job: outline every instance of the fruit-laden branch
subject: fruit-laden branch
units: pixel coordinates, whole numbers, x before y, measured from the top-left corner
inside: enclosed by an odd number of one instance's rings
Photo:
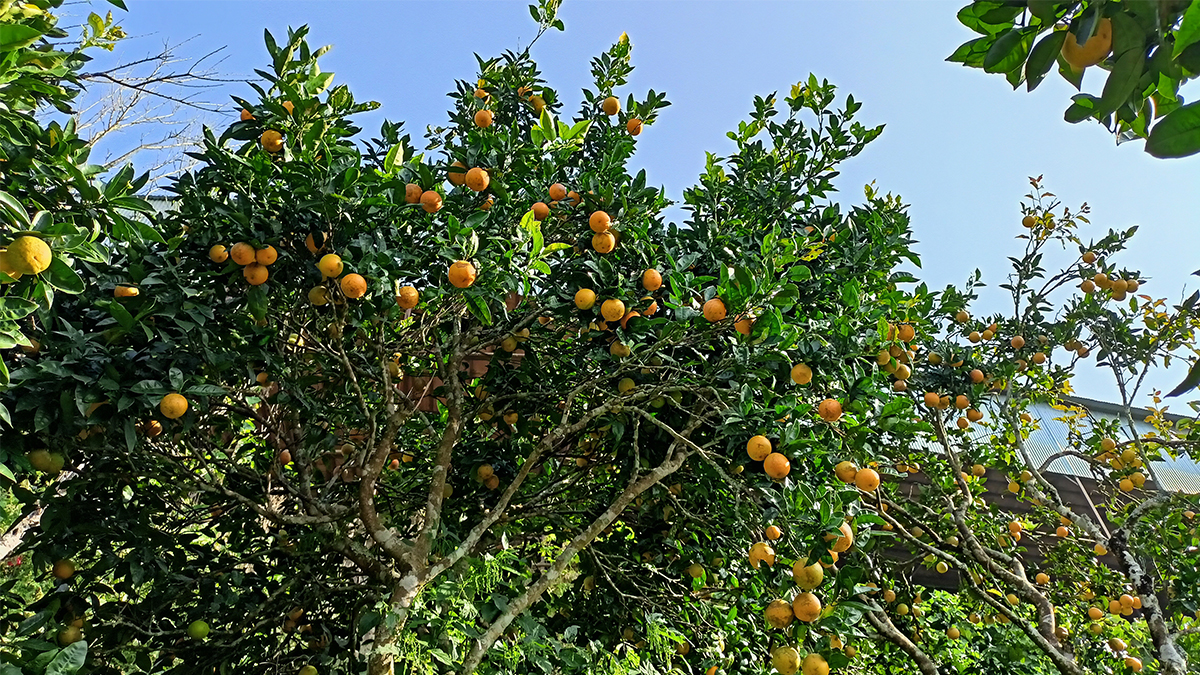
[[[969,583],[983,601],[1010,618],[1051,660],[1063,675],[1082,675],[1083,671],[1072,653],[1063,649],[1056,631],[1056,619],[1052,604],[1026,577],[1023,566],[1017,558],[1009,558],[1014,570],[1008,570],[996,563],[996,557],[990,552],[985,550],[966,521],[966,505],[970,503],[970,491],[964,477],[961,462],[947,436],[941,415],[936,415],[934,422],[935,433],[950,462],[954,479],[965,496],[961,506],[952,510],[953,518],[964,545],[963,550],[988,571],[1013,588],[1017,596],[1029,602],[1034,606],[1037,616],[1037,626],[1035,631],[1022,617],[1012,617],[1008,609],[969,579]],[[1067,515],[1075,516],[1067,509]]]
[[[923,675],[940,675],[937,666],[931,658],[925,653],[893,624],[887,614],[866,596],[858,595],[860,601],[872,608],[863,614],[879,634],[903,651],[915,662]]]
[[[564,571],[580,552],[586,547],[607,527],[612,523],[629,504],[643,492],[680,468],[689,456],[697,451],[690,448],[697,447],[687,439],[712,413],[695,416],[682,432],[673,432],[678,437],[667,449],[667,455],[663,462],[625,489],[613,503],[583,531],[573,538],[539,579],[526,588],[525,592],[510,603],[506,609],[476,641],[463,663],[460,675],[471,675],[479,665],[487,651],[514,620],[542,596],[544,592],[556,584]]]

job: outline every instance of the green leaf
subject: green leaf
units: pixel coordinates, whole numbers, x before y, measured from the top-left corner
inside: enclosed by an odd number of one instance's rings
[[[85,290],[85,286],[78,274],[59,257],[55,255],[45,273],[45,277],[49,285],[60,291],[70,294],[79,294]]]
[[[1200,42],[1200,3],[1191,2],[1183,17],[1179,28],[1175,33],[1175,42],[1171,58],[1178,58],[1183,51],[1193,44]]]
[[[7,408],[4,404],[0,403],[0,420],[2,420],[10,426],[11,426],[11,417],[9,412]],[[4,368],[2,359],[0,359],[0,369]],[[5,368],[5,372],[7,376],[7,371]]]
[[[0,297],[0,321],[10,322],[18,320],[27,316],[36,310],[38,305],[34,302],[24,298],[16,296],[7,296],[5,297]]]
[[[10,51],[29,46],[42,36],[42,32],[27,25],[12,23],[2,23],[0,27],[0,51]]]
[[[135,449],[137,441],[135,422],[132,417],[126,417],[123,427],[125,442],[126,440],[127,449],[131,452]]]
[[[1027,87],[1027,91],[1032,91],[1039,85],[1056,61],[1067,35],[1067,31],[1053,31],[1037,43],[1031,51],[1025,68]]]
[[[1200,102],[1194,102],[1177,109],[1165,116],[1152,127],[1145,148],[1146,153],[1159,158],[1176,158],[1189,156],[1200,152]]]
[[[387,172],[393,173],[402,165],[404,160],[402,144],[396,144],[390,149],[385,158],[383,169]]]
[[[485,325],[491,325],[492,321],[492,317],[489,309],[485,301],[477,296],[471,295],[466,298],[469,310],[479,321]]]
[[[87,642],[80,640],[69,645],[60,651],[56,657],[50,662],[45,671],[45,675],[74,675],[83,665],[86,659],[87,651]]]
[[[111,4],[123,10],[128,11],[124,0],[106,0]]]
[[[186,395],[201,396],[223,396],[228,393],[226,389],[218,385],[208,384],[199,384],[187,388],[184,392]]]
[[[114,318],[122,328],[128,331],[133,329],[135,322],[134,318],[129,311],[118,302],[111,301],[107,304],[107,308]]]
[[[252,316],[257,320],[265,319],[268,301],[265,284],[261,285],[251,286],[247,293],[248,308]]]
[[[983,70],[990,73],[1007,73],[1022,64],[1028,55],[1036,31],[1027,29],[1014,29],[999,36],[989,49],[983,60]]]
[[[0,206],[10,217],[9,221],[20,230],[31,230],[29,217],[25,208],[11,195],[6,192],[0,191]]]
[[[1141,50],[1128,50],[1117,59],[1104,86],[1097,108],[1097,116],[1107,115],[1115,111],[1124,103],[1134,91],[1143,72],[1145,57],[1145,53]]]
[[[982,67],[984,57],[995,39],[989,36],[975,39],[960,45],[946,60],[950,62],[954,62],[961,63],[965,66],[978,68]]]
[[[1031,13],[1046,25],[1052,24],[1056,20],[1057,14],[1057,0],[1028,0],[1028,6]]]

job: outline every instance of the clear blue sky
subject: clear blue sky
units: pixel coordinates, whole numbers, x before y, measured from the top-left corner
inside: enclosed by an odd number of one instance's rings
[[[1174,161],[1153,160],[1134,142],[1118,148],[1099,124],[1067,125],[1061,118],[1073,90],[1054,74],[1033,95],[1013,92],[1003,78],[943,61],[957,45],[973,37],[954,17],[966,0],[758,2],[566,0],[560,14],[567,32],[550,32],[534,47],[545,76],[574,110],[580,88],[588,84],[588,61],[627,31],[633,43],[634,76],[628,91],[664,90],[673,104],[640,137],[636,162],[675,199],[699,175],[706,150],[722,153],[730,147],[724,133],[745,118],[754,95],[783,91],[812,72],[865,103],[859,118],[866,124],[886,124],[886,131],[864,154],[844,167],[841,200],[860,201],[863,184],[872,181],[909,202],[925,270],[919,275],[935,288],[962,281],[977,266],[993,288],[978,310],[1002,310],[996,285],[1007,271],[1005,256],[1020,252],[1018,200],[1028,191],[1027,176],[1045,174],[1047,186],[1072,207],[1086,200],[1093,208],[1093,227],[1081,236],[1139,224],[1140,234],[1119,261],[1151,278],[1144,291],[1176,300],[1198,283],[1189,273],[1200,268],[1200,157]],[[289,26],[311,25],[311,43],[336,45],[323,63],[360,98],[382,102],[382,112],[359,120],[370,133],[383,117],[403,121],[414,136],[444,119],[454,79],[474,79],[476,53],[487,56],[526,45],[536,32],[524,0],[463,1],[367,0],[127,0],[130,11],[120,19],[133,38],[119,48],[126,59],[195,36],[184,51],[196,54],[227,45],[224,72],[247,76],[267,63],[261,35],[264,27],[281,36]],[[1080,395],[1111,399],[1109,378],[1086,372],[1075,382]],[[1176,371],[1153,380],[1169,390],[1183,374]],[[1104,73],[1095,72],[1084,83],[1096,89]],[[1194,84],[1183,92],[1193,99],[1200,89]],[[249,97],[248,86],[229,91]]]

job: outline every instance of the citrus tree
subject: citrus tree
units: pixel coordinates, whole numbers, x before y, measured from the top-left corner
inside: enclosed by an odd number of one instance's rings
[[[1163,414],[1161,393],[1143,391],[1146,374],[1177,359],[1193,359],[1198,321],[1195,295],[1175,306],[1143,292],[1144,274],[1120,266],[1116,258],[1135,231],[1109,231],[1098,239],[1083,238],[1088,209],[1068,210],[1034,178],[1031,193],[1022,205],[1025,249],[1002,288],[1011,293],[1011,312],[976,318],[967,311],[979,284],[978,275],[963,289],[948,288],[936,297],[926,324],[878,353],[878,362],[896,378],[895,389],[912,394],[919,417],[907,420],[880,445],[890,479],[869,506],[899,538],[897,554],[868,560],[873,576],[886,590],[869,621],[925,673],[939,673],[947,665],[996,672],[1140,672],[1185,673],[1200,655],[1196,633],[1197,496],[1170,492],[1154,475],[1152,461],[1198,456],[1193,422],[1171,423]],[[1096,417],[1068,400],[1072,377],[1084,367],[1111,371],[1123,412],[1115,417]],[[1053,454],[1027,444],[1039,421],[1029,411],[1038,403],[1058,411],[1068,433]],[[1054,480],[1049,466],[1068,457],[1089,468],[1092,489]],[[943,586],[961,590],[959,596],[930,596],[914,578],[922,573],[951,577]],[[1138,429],[1132,403],[1148,395],[1153,402],[1149,433]],[[848,457],[838,476],[850,481],[863,461],[881,460],[881,456]],[[922,342],[919,357],[903,339],[920,332],[939,336]],[[1055,271],[1050,262],[1058,257],[1067,263]]]
[[[1024,1],[978,0],[959,10],[958,21],[982,36],[962,44],[947,60],[1004,76],[1015,89],[1024,84],[1029,92],[1036,88],[1053,68],[1078,90],[1086,68],[1094,67],[1109,71],[1099,93],[1077,93],[1063,115],[1070,124],[1092,119],[1102,124],[1114,134],[1118,143],[1145,138],[1145,152],[1160,158],[1184,157],[1200,152],[1200,108],[1183,100],[1179,87],[1200,74],[1200,3],[1184,0],[1152,3],[1129,1],[1077,0],[1030,0]]]
[[[6,658],[49,660],[67,652],[102,672],[343,672],[511,672],[642,668],[735,669],[819,672],[849,660],[819,637],[860,624],[866,567],[848,564],[814,593],[836,555],[877,536],[846,524],[861,508],[858,490],[837,483],[831,467],[847,438],[868,436],[892,391],[868,358],[888,320],[912,302],[896,266],[916,259],[901,201],[869,191],[864,205],[845,210],[828,200],[837,168],[881,132],[852,121],[860,104],[849,97],[838,107],[832,85],[809,77],[784,98],[756,98],[751,118],[734,132],[735,154],[711,158],[698,186],[686,193],[687,224],[664,224],[665,196],[627,168],[637,142],[667,102],[661,93],[617,98],[632,69],[626,36],[592,62],[593,85],[568,123],[559,94],[543,82],[528,50],[481,61],[476,79],[458,83],[449,122],[418,152],[399,124],[385,123],[377,139],[363,142],[351,116],[375,108],[333,82],[299,28],[280,43],[266,33],[270,66],[236,123],[205,135],[197,168],[174,181],[175,209],[153,221],[101,220],[92,256],[72,266],[75,294],[42,306],[25,332],[40,348],[11,355],[12,383],[3,395],[13,430],[3,442],[27,509],[44,509],[22,550],[55,588],[4,624]],[[550,1],[532,9],[543,30],[561,26]],[[52,270],[20,281],[48,285]],[[781,629],[764,626],[764,607]]]

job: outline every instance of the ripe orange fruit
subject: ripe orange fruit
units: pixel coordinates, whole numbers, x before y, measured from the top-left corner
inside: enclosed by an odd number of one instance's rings
[[[635,118],[630,118],[627,123],[627,130],[630,135],[635,136],[639,135],[642,131],[643,127],[643,123],[641,119]]]
[[[483,128],[490,127],[493,123],[493,115],[492,111],[484,109],[476,112],[474,116],[474,122],[478,127]]]
[[[322,257],[316,265],[324,277],[331,278],[335,278],[341,275],[344,268],[344,264],[338,255],[330,253]]]
[[[982,383],[984,379],[984,374],[981,370],[977,369],[973,369],[969,374],[971,381],[976,384]]]
[[[815,621],[820,616],[821,610],[821,604],[819,599],[813,594],[809,592],[804,592],[797,595],[793,600],[792,607],[795,617],[801,621],[808,623]]]
[[[276,153],[281,151],[284,145],[282,135],[277,130],[267,130],[261,136],[260,141],[264,150],[271,153]]]
[[[594,211],[589,218],[589,227],[596,233],[601,233],[609,230],[611,226],[611,217],[604,211]]]
[[[572,207],[578,206],[581,202],[581,197],[578,192],[573,191],[569,191],[566,196],[567,201],[569,201]]]
[[[160,400],[159,408],[161,413],[168,419],[177,419],[181,417],[186,413],[189,404],[186,398],[180,394],[176,393],[169,393]]]
[[[255,261],[261,265],[271,265],[277,260],[278,254],[275,248],[269,245],[261,249],[260,249],[255,252]]]
[[[1033,215],[1027,215],[1023,217],[1022,222],[1023,227],[1028,229],[1033,228],[1037,224],[1037,220]]]
[[[545,101],[543,97],[539,95],[534,95],[530,97],[529,102],[532,106],[536,114],[540,115],[545,106]]]
[[[257,286],[266,282],[268,277],[268,271],[267,267],[258,263],[251,263],[243,268],[243,273],[244,277],[250,285]]]
[[[777,540],[782,536],[782,531],[777,525],[771,525],[766,528],[765,533],[767,539],[772,541]]]
[[[956,426],[961,430],[966,430],[969,426],[969,421],[967,418],[963,417],[956,420]]]
[[[294,111],[294,104],[290,101],[285,101],[281,104],[285,109],[290,116]]]
[[[1015,349],[1021,349],[1025,344],[1025,339],[1021,336],[1018,335],[1013,337],[1010,342],[1011,346]]]
[[[344,295],[348,298],[353,299],[361,298],[367,292],[367,284],[365,279],[360,275],[355,273],[351,273],[342,278],[340,282],[340,286]]]
[[[1096,261],[1097,257],[1095,253],[1091,251],[1085,251],[1081,257],[1082,261],[1086,264],[1092,264]]]
[[[971,422],[976,422],[980,421],[983,417],[983,413],[976,409],[968,409],[966,412],[966,418]]]
[[[855,475],[854,480],[856,487],[865,492],[872,492],[878,488],[880,483],[880,476],[876,470],[869,468],[860,469]]]
[[[324,234],[319,234],[322,242],[320,247],[317,246],[312,233],[310,233],[306,236],[305,243],[306,248],[314,255],[325,248],[329,241],[329,237]]]
[[[397,295],[397,304],[403,309],[411,309],[419,303],[419,292],[412,286],[404,286],[399,291]]]
[[[256,258],[256,251],[252,246],[244,242],[240,242],[233,245],[230,250],[230,254],[236,264],[245,266],[255,262]]]
[[[968,336],[968,340],[973,343],[977,343],[981,341],[982,337],[978,331],[971,331]]]
[[[114,297],[135,297],[139,295],[139,289],[135,287],[119,285],[114,288]]]
[[[764,461],[772,452],[772,445],[769,439],[762,435],[756,435],[749,439],[747,443],[747,453],[753,461]]]
[[[626,310],[624,303],[620,300],[615,298],[604,301],[601,306],[601,314],[605,321],[615,322],[624,317]]]
[[[240,113],[240,121],[247,121],[255,119],[253,115],[248,109],[242,109]]]
[[[468,188],[476,192],[481,192],[485,190],[490,183],[490,178],[487,172],[483,169],[478,167],[474,167],[467,172],[465,181]]]
[[[405,185],[405,204],[420,204],[423,191],[419,185],[411,183]]]
[[[435,191],[431,190],[422,193],[420,200],[423,209],[428,213],[435,213],[441,209],[443,204],[443,200],[441,195]]]
[[[459,186],[463,185],[466,179],[466,175],[467,167],[460,161],[453,162],[448,170],[448,179],[451,184],[455,186]]]
[[[611,231],[605,231],[594,235],[591,241],[593,249],[602,254],[606,254],[614,250],[616,243],[616,238]]]
[[[737,332],[743,335],[749,336],[751,333],[753,325],[753,319],[743,316],[735,321],[734,327]]]
[[[654,292],[660,288],[663,280],[661,275],[656,269],[648,269],[643,272],[642,279],[642,284],[645,289],[650,292]]]
[[[790,461],[783,454],[776,452],[772,452],[764,461],[764,472],[770,477],[775,480],[781,480],[787,476],[790,472]]]
[[[1083,45],[1079,45],[1073,32],[1068,32],[1061,50],[1064,60],[1076,70],[1080,70],[1099,63],[1111,52],[1113,36],[1111,19],[1102,18],[1096,27],[1094,33]]]
[[[961,310],[955,314],[955,320],[959,323],[965,323],[970,319],[969,314],[965,311]]]
[[[488,96],[488,92],[480,87],[474,90],[474,96],[479,99],[486,99]]]
[[[706,320],[710,322],[717,322],[726,318],[727,313],[725,305],[720,299],[714,297],[703,304],[703,314]]]
[[[583,310],[589,310],[595,305],[596,295],[591,289],[581,289],[574,295],[574,302],[578,309]]]
[[[620,320],[620,324],[623,330],[628,328],[628,323],[631,319],[642,316],[639,312],[635,311],[628,311]]]
[[[800,671],[802,675],[829,675],[830,669],[829,664],[823,656],[817,653],[810,653],[802,660]]]
[[[208,254],[211,261],[218,263],[223,263],[229,258],[229,254],[225,246],[219,244],[211,247]]]
[[[533,204],[532,209],[536,221],[544,221],[549,217],[550,211],[549,206],[540,201]]]
[[[551,185],[548,191],[549,196],[552,201],[562,201],[566,199],[568,194],[566,188],[560,183],[556,183]]]
[[[469,287],[475,282],[476,276],[476,270],[473,264],[467,261],[460,260],[453,263],[449,268],[448,273],[448,277],[452,285],[458,288],[465,288]]]
[[[960,410],[963,410],[969,407],[970,403],[969,399],[964,395],[958,395],[955,400],[955,407]]]
[[[842,415],[842,405],[835,399],[824,399],[819,405],[818,412],[821,418],[827,422],[832,423],[840,419]]]
[[[898,337],[901,342],[911,342],[915,337],[915,330],[913,326],[909,324],[902,324],[898,329]]]
[[[606,115],[611,116],[616,115],[620,110],[620,100],[614,96],[611,96],[604,99],[601,105],[602,110]]]
[[[824,541],[835,541],[829,550],[835,553],[840,553],[846,551],[853,545],[854,537],[853,531],[849,523],[844,521],[839,527],[840,535],[825,534]],[[865,469],[867,472],[871,469]]]
[[[775,562],[776,556],[774,549],[764,542],[757,542],[751,548],[749,554],[749,562],[754,569],[759,569],[761,563],[765,562],[769,566],[773,566]]]
[[[765,611],[764,616],[767,623],[772,627],[778,629],[783,629],[788,627],[792,623],[794,618],[791,604],[784,600],[780,599],[776,599],[769,604]]]
[[[853,483],[858,470],[857,468],[851,461],[841,461],[835,467],[835,473],[839,480],[845,483]]]

